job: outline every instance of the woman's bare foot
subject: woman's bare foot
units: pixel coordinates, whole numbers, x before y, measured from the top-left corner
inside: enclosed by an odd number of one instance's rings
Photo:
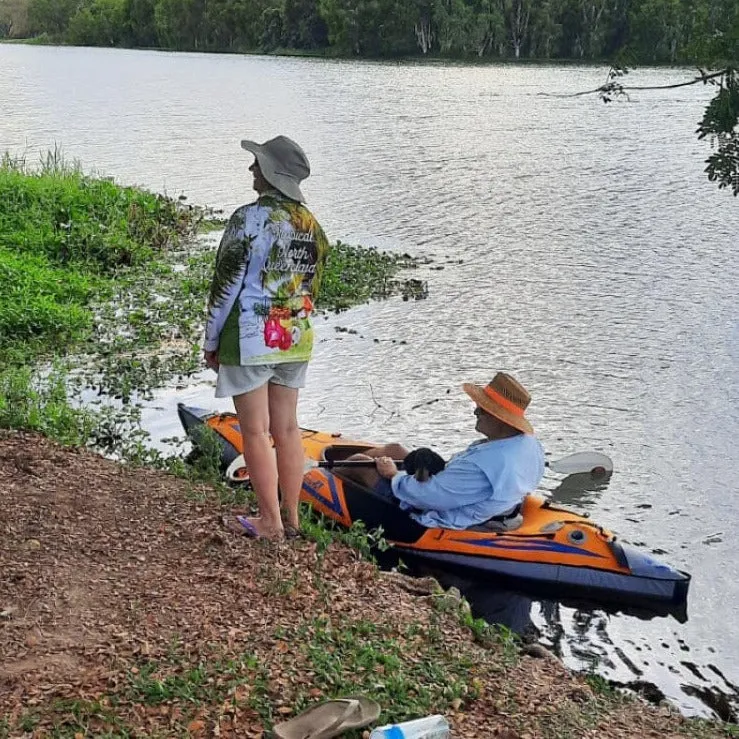
[[[293,515],[289,514],[285,509],[281,509],[281,514],[283,525],[286,527],[290,527],[296,529],[300,529],[300,521],[299,516],[297,512]]]
[[[275,540],[283,538],[284,534],[283,524],[281,520],[275,524],[268,521],[265,518],[261,517],[244,517],[256,530],[260,538],[265,538]]]

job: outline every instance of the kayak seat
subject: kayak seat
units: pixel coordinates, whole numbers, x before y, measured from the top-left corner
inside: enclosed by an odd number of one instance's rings
[[[467,531],[500,533],[514,531],[520,528],[523,524],[524,520],[523,515],[520,513],[515,516],[500,521],[491,519],[481,524],[466,528]]]
[[[512,509],[500,515],[494,516],[480,524],[465,529],[471,531],[490,532],[497,533],[513,531],[521,527],[524,521],[523,514],[523,504],[518,504]]]

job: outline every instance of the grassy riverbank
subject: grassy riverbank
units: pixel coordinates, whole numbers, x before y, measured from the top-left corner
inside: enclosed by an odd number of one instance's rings
[[[126,456],[144,451],[136,434],[120,432],[121,416],[135,417],[136,400],[171,382],[183,382],[202,367],[200,348],[205,305],[219,225],[208,220],[202,208],[83,173],[79,167],[66,165],[57,154],[52,154],[36,169],[6,155],[0,164],[0,427],[34,429],[66,443],[91,443],[106,451]],[[398,271],[413,264],[409,258],[336,242],[331,251],[317,308],[335,312],[367,299],[399,294],[422,297],[425,285],[417,280],[398,280]],[[126,413],[92,413],[88,402],[86,410],[72,410],[66,397],[90,391],[117,401]]]
[[[360,693],[379,701],[383,711],[378,723],[438,712],[448,716],[456,739],[525,739],[688,737],[711,739],[736,735],[729,725],[684,719],[675,712],[624,696],[597,677],[572,674],[556,659],[528,650],[510,633],[472,620],[463,601],[438,590],[432,582],[383,573],[320,527],[306,526],[307,538],[274,545],[228,534],[216,524],[225,502],[220,488],[143,468],[125,467],[85,450],[69,450],[40,437],[17,432],[0,432],[0,527],[4,533],[0,559],[0,739],[28,736],[76,739],[80,737],[262,737],[262,731],[321,700]]]
[[[0,164],[0,355],[5,365],[22,363],[38,355],[62,352],[89,336],[93,321],[90,305],[97,296],[104,296],[112,285],[118,272],[124,268],[144,268],[191,233],[194,227],[193,211],[183,208],[175,201],[130,187],[121,187],[106,179],[87,177],[77,167],[65,165],[56,154],[52,154],[33,171],[22,160],[14,160],[6,155]]]

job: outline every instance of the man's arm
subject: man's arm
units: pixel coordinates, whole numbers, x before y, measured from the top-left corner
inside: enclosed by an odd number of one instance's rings
[[[413,477],[404,473],[399,473],[393,476],[391,483],[394,495],[402,502],[413,508],[441,511],[449,510],[476,503],[489,498],[491,493],[489,481],[480,468],[472,462],[460,461],[448,467],[424,482],[420,482]]]

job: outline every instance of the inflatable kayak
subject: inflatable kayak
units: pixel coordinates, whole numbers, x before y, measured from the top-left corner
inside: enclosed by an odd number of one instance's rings
[[[595,603],[613,603],[622,608],[643,608],[657,610],[660,605],[673,613],[685,608],[690,576],[617,539],[614,534],[583,516],[552,504],[545,498],[532,494],[523,500],[523,524],[514,530],[502,532],[425,528],[394,505],[354,481],[341,478],[341,466],[317,467],[319,463],[329,465],[375,444],[344,440],[341,435],[301,429],[307,468],[300,498],[320,513],[347,528],[360,519],[369,531],[381,527],[384,537],[405,563],[417,563],[427,569],[455,572],[483,580],[503,579],[534,591],[543,597],[572,598]],[[242,452],[242,441],[237,417],[230,413],[219,414],[179,404],[178,413],[184,429],[197,448],[206,426],[214,432],[221,447],[221,459],[224,469],[232,465]]]

